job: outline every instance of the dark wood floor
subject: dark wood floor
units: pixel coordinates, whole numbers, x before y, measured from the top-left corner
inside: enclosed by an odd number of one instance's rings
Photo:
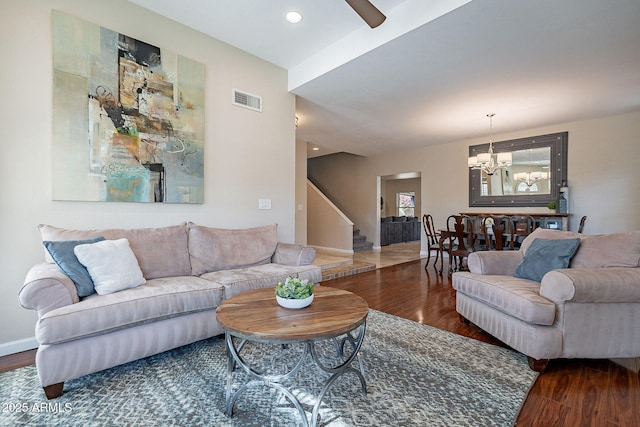
[[[638,374],[606,360],[552,360],[545,373],[539,376],[526,401],[517,422],[517,426],[621,426],[640,427],[640,378]],[[447,277],[440,278],[431,267],[425,272],[424,268],[425,259],[392,266],[361,274],[326,281],[321,284],[351,291],[366,299],[371,308],[486,342],[502,346],[497,340],[473,326],[467,326],[461,323],[455,310],[455,294]],[[34,351],[0,358],[0,373],[34,363]]]

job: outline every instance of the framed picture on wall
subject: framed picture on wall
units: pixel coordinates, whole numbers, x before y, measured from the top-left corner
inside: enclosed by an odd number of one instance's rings
[[[53,200],[166,203],[203,203],[204,137],[204,65],[162,48],[53,10]]]

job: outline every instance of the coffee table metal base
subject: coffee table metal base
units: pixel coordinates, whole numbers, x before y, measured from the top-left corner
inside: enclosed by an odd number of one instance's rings
[[[228,361],[226,392],[226,415],[230,418],[233,414],[233,407],[238,397],[247,389],[254,386],[265,386],[274,388],[282,392],[292,403],[302,418],[302,424],[306,427],[315,427],[317,423],[320,407],[325,394],[338,378],[347,373],[354,373],[360,381],[362,395],[366,395],[366,382],[364,378],[364,368],[358,354],[365,335],[366,321],[355,329],[332,339],[339,362],[334,366],[328,365],[322,361],[317,352],[316,343],[322,340],[303,341],[304,347],[299,359],[293,368],[286,373],[271,375],[261,373],[247,364],[241,356],[242,349],[249,340],[240,338],[238,345],[234,340],[234,335],[228,331],[225,333]],[[313,407],[310,423],[299,400],[281,383],[297,374],[302,367],[307,356],[311,357],[315,364],[330,375],[321,390]],[[242,368],[252,379],[233,393],[232,387],[233,383],[233,372],[237,366]],[[344,360],[345,348],[347,344],[351,347],[351,352]],[[281,344],[285,345],[299,343],[294,341],[288,341],[280,343],[269,342],[269,344]],[[353,362],[357,362],[358,370],[352,366]]]

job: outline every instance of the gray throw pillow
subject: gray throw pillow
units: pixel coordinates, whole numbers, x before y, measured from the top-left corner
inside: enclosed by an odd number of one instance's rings
[[[85,240],[46,241],[43,241],[43,244],[52,257],[58,268],[74,282],[79,297],[84,297],[95,293],[94,284],[88,271],[83,264],[80,263],[74,252],[75,247],[82,244],[90,244],[105,240],[102,236]]]
[[[537,238],[531,243],[515,273],[515,277],[541,282],[543,276],[550,271],[556,269],[568,268],[572,258],[575,254],[580,244],[580,238],[564,239],[543,239]]]

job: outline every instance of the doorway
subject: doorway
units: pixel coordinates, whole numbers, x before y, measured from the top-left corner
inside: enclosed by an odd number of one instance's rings
[[[380,201],[378,213],[378,241],[381,248],[393,244],[417,242],[416,251],[420,253],[421,227],[420,215],[421,209],[421,172],[407,172],[378,177],[378,196]]]

